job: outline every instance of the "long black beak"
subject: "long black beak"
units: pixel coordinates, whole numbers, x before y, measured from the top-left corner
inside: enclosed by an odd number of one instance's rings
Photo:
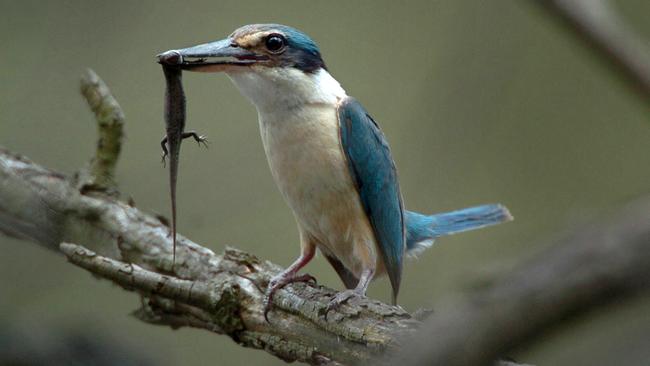
[[[177,50],[170,50],[158,55],[158,63],[173,66],[179,66],[182,70],[208,72],[217,72],[243,66],[250,66],[257,63],[268,61],[268,56],[264,55],[260,55],[237,46],[230,38],[226,39]]]

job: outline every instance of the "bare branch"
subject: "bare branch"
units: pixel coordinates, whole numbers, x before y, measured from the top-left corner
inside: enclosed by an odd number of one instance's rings
[[[148,295],[153,294],[163,296],[178,301],[182,301],[194,306],[209,308],[212,304],[210,290],[204,282],[188,281],[146,270],[135,264],[121,262],[110,258],[101,256],[83,247],[74,244],[62,243],[59,247],[72,263],[114,282],[129,290],[136,290]]]
[[[216,275],[206,280],[184,280],[146,270],[137,265],[125,263],[101,256],[78,245],[63,243],[61,249],[71,262],[94,273],[112,281],[131,291],[137,291],[149,299],[147,306],[139,310],[138,317],[145,320],[173,326],[196,326],[216,332],[228,334],[244,345],[256,348],[271,348],[273,354],[287,360],[298,360],[318,365],[326,359],[335,362],[357,363],[387,348],[393,348],[397,342],[395,336],[411,330],[419,323],[402,311],[374,301],[357,299],[341,313],[331,313],[326,319],[323,309],[334,292],[304,284],[287,288],[276,305],[286,311],[274,311],[270,325],[263,319],[261,298],[263,293],[262,288],[268,281],[268,273],[277,271],[277,267],[260,261],[251,255],[229,248],[223,256],[215,256],[209,261],[216,264]],[[314,318],[305,320],[305,315]]]
[[[650,50],[648,42],[628,27],[611,7],[608,0],[535,0],[535,2],[544,5],[551,13],[560,17],[597,52],[612,63],[621,72],[640,94],[644,102],[648,102],[650,95]]]
[[[154,323],[174,326],[191,326],[226,334],[242,345],[262,349],[286,360],[296,360],[312,364],[357,363],[399,347],[400,339],[421,324],[402,309],[368,299],[353,299],[336,311],[325,312],[325,308],[336,291],[318,286],[295,284],[279,291],[274,299],[274,310],[270,313],[271,325],[263,319],[262,296],[270,278],[280,271],[280,267],[246,253],[231,249],[219,256],[179,235],[176,267],[171,271],[171,242],[167,228],[157,219],[112,198],[96,194],[91,196],[82,194],[65,177],[30,162],[23,158],[0,148],[0,231],[33,241],[52,249],[59,249],[59,242],[75,242],[94,251],[63,243],[62,248],[72,262],[144,295],[144,306],[136,314],[139,318]]]
[[[101,191],[113,195],[117,195],[117,185],[115,181],[115,169],[120,153],[123,134],[124,114],[118,103],[111,93],[107,86],[93,70],[88,69],[81,79],[81,92],[94,114],[98,127],[99,137],[95,154],[88,167],[79,173],[78,184],[81,190],[88,190]]]

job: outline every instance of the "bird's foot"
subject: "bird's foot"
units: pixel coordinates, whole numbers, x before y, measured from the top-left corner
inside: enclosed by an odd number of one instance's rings
[[[282,288],[288,284],[298,282],[309,282],[315,284],[317,283],[316,278],[308,274],[298,275],[290,273],[281,273],[271,279],[267,288],[264,299],[264,316],[267,322],[269,322],[268,315],[269,311],[271,310],[273,297],[276,291]]]
[[[349,289],[340,292],[335,295],[330,301],[327,306],[326,312],[328,312],[331,310],[337,310],[341,305],[345,303],[349,300],[354,297],[365,297],[364,293],[357,289]]]

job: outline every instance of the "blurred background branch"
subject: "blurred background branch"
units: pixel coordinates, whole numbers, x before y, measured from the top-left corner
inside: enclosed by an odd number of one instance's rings
[[[449,304],[427,323],[408,346],[395,358],[394,362],[407,360],[406,365],[484,365],[539,335],[544,331],[588,310],[641,293],[648,293],[650,284],[650,197],[629,204],[617,213],[590,224],[559,240],[547,252],[520,265],[518,269],[488,287],[461,300]],[[644,103],[650,102],[650,48],[647,41],[631,29],[621,18],[608,0],[534,0],[549,11],[550,15],[561,19],[599,55],[613,65],[641,97]]]
[[[438,308],[436,313],[402,352],[393,360],[404,365],[438,365],[442,366],[469,365],[486,365],[499,356],[505,354],[540,335],[547,329],[565,322],[569,319],[612,302],[619,302],[626,297],[650,292],[650,196],[632,203],[615,213],[578,229],[557,240],[549,250],[523,263],[516,269],[486,288],[470,295],[462,300]]]
[[[608,0],[532,0],[542,5],[549,11],[551,15],[563,20],[573,30],[604,59],[609,61],[639,93],[645,103],[650,103],[650,48],[649,43],[628,26],[619,15]]]

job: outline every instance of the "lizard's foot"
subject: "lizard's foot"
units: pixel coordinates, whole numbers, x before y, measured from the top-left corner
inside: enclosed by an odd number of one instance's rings
[[[199,146],[203,145],[206,148],[210,147],[209,146],[209,141],[206,135],[199,135],[195,140]]]
[[[310,282],[316,284],[317,282],[315,278],[309,274],[297,275],[290,273],[281,273],[271,279],[268,286],[265,294],[263,303],[264,305],[264,316],[267,322],[269,322],[268,315],[272,305],[272,300],[274,295],[276,291],[282,288],[288,284],[296,282]]]
[[[189,131],[182,134],[182,139],[188,138],[191,137],[196,141],[199,146],[203,145],[204,147],[208,148],[208,142],[207,136],[198,134],[194,131]]]

